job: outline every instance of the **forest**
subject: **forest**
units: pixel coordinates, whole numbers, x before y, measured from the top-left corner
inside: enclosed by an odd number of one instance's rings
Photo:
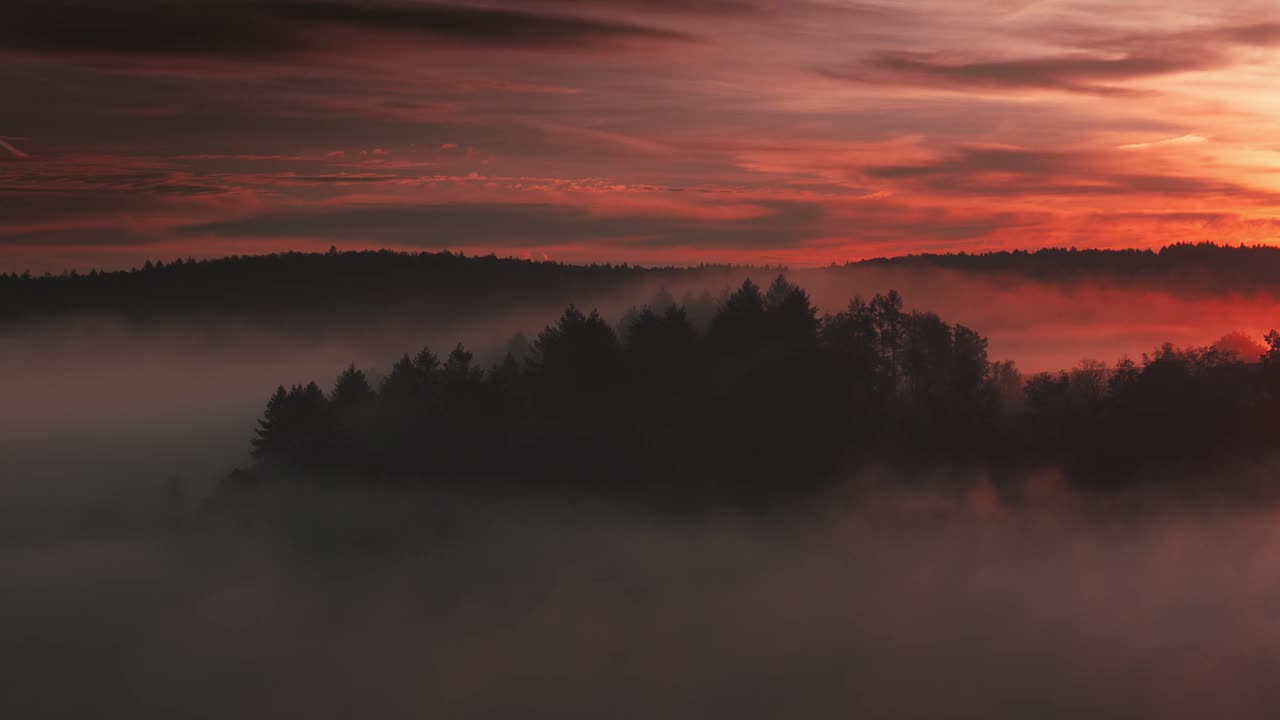
[[[294,252],[200,260],[190,258],[151,262],[125,271],[66,272],[56,275],[0,274],[0,326],[79,313],[108,314],[138,322],[169,319],[239,320],[281,328],[302,326],[308,329],[367,320],[370,315],[414,318],[417,322],[446,319],[463,307],[470,312],[501,310],[518,303],[554,302],[561,305],[574,294],[598,295],[626,282],[651,277],[667,280],[687,271],[670,268],[651,269],[622,265],[577,265],[490,256],[469,256],[451,252],[339,251],[335,247],[324,253]]]
[[[1157,249],[1096,249],[1052,248],[974,253],[922,254],[870,259],[844,266],[928,269],[943,269],[975,274],[1016,276],[1041,282],[1066,284],[1088,280],[1103,282],[1164,287],[1194,294],[1230,292],[1248,294],[1276,288],[1276,278],[1280,272],[1280,248],[1264,245],[1227,246],[1209,242],[1171,244]]]
[[[1280,334],[1273,331],[1251,353],[1248,338],[1206,347],[1160,347],[1138,359],[1122,358],[1112,366],[1087,360],[1074,369],[1023,377],[1011,362],[990,359],[983,334],[929,312],[906,310],[898,292],[853,298],[841,312],[819,315],[806,290],[780,275],[765,289],[748,279],[709,312],[694,313],[665,293],[630,310],[615,329],[598,314],[572,306],[530,341],[514,336],[503,359],[483,368],[462,344],[440,354],[428,348],[400,357],[382,378],[350,365],[329,389],[313,381],[276,389],[251,440],[254,466],[232,474],[227,486],[241,489],[287,477],[293,482],[330,483],[373,482],[483,486],[486,481],[519,483],[527,487],[748,504],[809,496],[877,464],[896,468],[985,467],[996,477],[1025,477],[1027,469],[1055,467],[1081,490],[1161,489],[1178,492],[1266,493],[1243,468],[1269,461],[1280,446],[1273,429],[1280,420]],[[1201,465],[1218,472],[1184,472]]]
[[[287,329],[366,321],[370,316],[438,320],[463,307],[470,312],[500,311],[512,305],[549,303],[562,307],[574,298],[595,297],[642,283],[676,285],[683,281],[721,286],[748,269],[727,265],[652,268],[621,264],[574,265],[547,260],[470,256],[452,252],[340,251],[333,247],[326,253],[292,252],[202,260],[178,258],[145,262],[142,266],[120,271],[65,271],[59,274],[0,273],[0,326],[80,313],[109,314],[134,321],[211,319],[239,321]],[[810,279],[827,272],[836,278],[871,270],[945,270],[979,276],[997,275],[1046,283],[1068,284],[1081,281],[1153,287],[1185,295],[1275,293],[1280,275],[1280,249],[1260,246],[1234,247],[1203,243],[1170,245],[1159,250],[1085,250],[1054,248],[1030,251],[917,255],[871,259],[796,272]]]

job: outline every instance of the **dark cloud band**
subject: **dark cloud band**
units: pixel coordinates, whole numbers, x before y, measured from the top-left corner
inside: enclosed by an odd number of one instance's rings
[[[524,48],[529,49],[590,47],[622,41],[689,40],[691,36],[675,31],[610,20],[513,9],[401,2],[356,2],[349,0],[273,0],[269,2],[139,2],[135,0],[111,4],[86,0],[19,0],[17,7],[7,8],[0,29],[0,50],[38,54],[96,54],[161,55],[245,59],[323,52],[369,35],[392,35],[438,45]]]

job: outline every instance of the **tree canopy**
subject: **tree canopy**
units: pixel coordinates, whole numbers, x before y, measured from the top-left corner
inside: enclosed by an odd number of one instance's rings
[[[667,295],[629,312],[617,331],[598,314],[570,306],[531,343],[514,337],[505,356],[481,368],[470,351],[458,344],[442,361],[430,348],[399,358],[376,387],[353,365],[342,371],[328,395],[315,382],[275,390],[254,435],[252,452],[259,469],[285,465],[310,471],[407,478],[510,478],[635,489],[684,468],[700,468],[685,491],[727,493],[735,498],[760,499],[812,489],[852,466],[876,462],[1010,464],[1018,461],[1067,467],[1089,483],[1112,483],[1155,461],[1187,462],[1280,449],[1268,429],[1280,416],[1280,333],[1265,337],[1269,349],[1261,362],[1246,362],[1235,349],[1240,340],[1204,348],[1162,347],[1136,361],[1124,359],[1112,366],[1090,360],[1071,370],[1022,378],[1011,362],[991,361],[983,335],[926,311],[908,310],[897,292],[852,299],[842,311],[820,317],[805,291],[780,276],[764,291],[748,280],[722,301],[700,334],[687,309]]]

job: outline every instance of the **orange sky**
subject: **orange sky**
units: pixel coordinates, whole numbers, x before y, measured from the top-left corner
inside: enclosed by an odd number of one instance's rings
[[[1280,234],[1280,7],[1274,0],[1138,2],[995,0],[983,3],[724,0],[538,0],[454,3],[335,0],[198,1],[16,0],[0,27],[0,271],[129,266],[148,258],[342,247],[446,248],[571,261],[823,263],[911,252],[1043,247],[1151,247],[1178,241],[1273,242]]]

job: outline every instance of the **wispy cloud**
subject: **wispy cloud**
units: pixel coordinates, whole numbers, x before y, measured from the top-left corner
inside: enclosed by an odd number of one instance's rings
[[[1180,136],[1151,142],[1120,145],[1117,149],[1122,150],[1138,150],[1166,146],[1172,146],[1196,144],[1207,142],[1208,138],[1198,135],[1190,134]]]
[[[823,69],[820,73],[831,78],[881,83],[931,85],[940,87],[997,89],[1006,91],[1034,89],[1117,96],[1141,93],[1114,83],[1196,69],[1202,65],[1198,59],[1178,59],[1136,56],[1111,58],[1076,55],[1007,60],[960,62],[940,60],[929,54],[894,52],[883,52],[864,65],[851,69]]]
[[[0,25],[0,51],[41,55],[171,56],[215,60],[260,61],[331,55],[344,49],[367,48],[371,42],[397,41],[426,46],[541,49],[556,50],[592,47],[627,41],[691,40],[686,33],[619,20],[544,12],[537,9],[481,7],[466,4],[398,2],[394,0],[267,0],[262,2],[195,0],[183,2],[124,0],[106,4],[95,0],[17,0],[17,6],[7,9],[4,25]]]
[[[1035,54],[998,48],[916,49],[891,49],[874,51],[859,63],[821,67],[816,71],[826,77],[864,83],[937,87],[961,91],[977,89],[1006,92],[1045,90],[1119,97],[1151,94],[1131,83],[1182,73],[1216,70],[1256,61],[1256,53],[1280,46],[1280,22],[1260,22],[1246,25],[1200,26],[1189,30],[1169,31],[1159,28],[1136,34],[1118,34],[1095,21],[1087,24],[1071,24],[1029,31],[1026,39],[1043,45],[1045,49]],[[1241,50],[1255,51],[1253,57]]]
[[[0,137],[0,147],[12,154],[14,156],[20,159],[30,159],[29,155],[23,152],[8,142],[2,137]]]

